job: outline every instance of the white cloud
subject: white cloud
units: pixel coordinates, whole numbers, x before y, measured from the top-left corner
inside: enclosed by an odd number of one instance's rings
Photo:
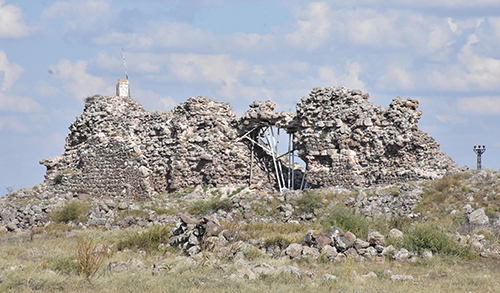
[[[17,64],[9,62],[8,58],[4,51],[0,51],[0,72],[4,72],[0,76],[3,75],[3,81],[1,85],[0,94],[0,112],[8,112],[6,111],[27,113],[34,112],[38,112],[42,110],[40,105],[30,98],[24,97],[18,97],[10,95],[7,92],[18,79],[23,71],[23,68]]]
[[[93,38],[93,43],[99,45],[112,45],[119,44],[123,46],[127,46],[128,48],[139,49],[147,49],[153,47],[155,44],[155,40],[149,35],[142,35],[138,33],[127,33],[113,32],[106,35],[98,37]]]
[[[229,55],[211,55],[189,54],[172,54],[170,57],[170,77],[188,83],[197,83],[203,81],[207,81],[213,83],[222,84],[227,86],[234,84],[238,81],[238,76],[243,70],[246,64],[242,61],[234,60],[233,61]]]
[[[402,47],[403,45],[401,38],[403,28],[399,25],[397,25],[399,13],[395,11],[391,11],[386,13],[371,9],[360,9],[352,11],[337,11],[334,18],[336,21],[336,28],[345,29],[349,40],[357,44],[370,45],[374,45],[380,47]]]
[[[475,48],[480,47],[480,41],[476,34],[471,34],[468,38],[467,42],[457,55],[457,61],[456,63],[438,67],[424,73],[427,78],[427,82],[434,87],[439,89],[456,91],[461,90],[496,90],[500,89],[500,60],[486,56],[481,56],[475,52]]]
[[[20,38],[24,37],[28,35],[28,27],[26,26],[21,8],[16,5],[4,5],[5,0],[0,0],[0,38]]]
[[[495,97],[483,96],[485,97],[461,98],[458,101],[458,109],[463,113],[475,115],[500,115],[500,96]]]
[[[60,93],[59,89],[51,85],[49,82],[45,81],[39,81],[36,85],[36,91],[41,95],[47,97],[55,96],[56,95]]]
[[[333,5],[341,6],[358,7],[362,5],[368,6],[395,5],[407,8],[445,8],[458,9],[469,8],[500,7],[498,0],[477,0],[473,1],[467,0],[438,0],[440,1],[432,0],[383,0],[385,1],[375,0],[325,0]],[[309,2],[307,1],[297,1],[288,0],[287,3],[291,3],[297,6],[297,2]]]
[[[459,60],[464,66],[466,70],[466,78],[468,83],[476,85],[481,89],[490,89],[499,88],[500,84],[500,60],[481,56],[478,55],[473,52],[473,45],[480,41],[474,33],[469,38],[467,43],[458,55]]]
[[[8,129],[12,130],[16,132],[27,133],[30,131],[30,128],[22,123],[18,121],[17,117],[13,116],[7,116],[3,117],[0,117],[0,130],[7,129]]]
[[[119,44],[134,49],[139,49],[143,50],[155,47],[168,48],[201,48],[218,46],[214,35],[209,31],[194,27],[188,24],[168,22],[161,23],[152,23],[144,25],[138,32],[128,33],[113,32],[103,36],[94,38],[93,43],[100,45],[108,45]]]
[[[230,44],[235,46],[244,50],[255,50],[256,48],[261,49],[268,48],[274,46],[274,36],[270,34],[263,35],[255,33],[244,33],[240,32],[234,34],[229,37]]]
[[[168,96],[161,98],[160,101],[163,105],[165,110],[169,110],[171,109],[177,104],[172,97]]]
[[[16,97],[8,96],[0,92],[0,112],[20,112],[25,113],[38,112],[42,111],[42,107],[36,102],[30,98],[24,97]]]
[[[351,63],[347,63],[344,70],[340,71],[333,67],[329,67],[325,66],[318,69],[318,75],[321,81],[325,83],[324,86],[344,86],[351,89],[359,89],[365,92],[365,84],[359,79],[359,75],[361,71],[361,65],[355,61]]]
[[[429,55],[436,59],[441,59],[446,57],[448,53],[446,49],[453,43],[452,35],[469,27],[471,23],[453,22],[451,18],[446,19],[410,10],[394,9],[386,10],[382,9],[362,8],[353,9],[351,5],[347,8],[343,5],[337,5],[336,3],[317,2],[310,4],[304,11],[296,14],[297,19],[294,31],[286,35],[285,39],[294,46],[309,50],[313,50],[323,47],[328,47],[334,50],[346,42],[348,46],[359,45],[379,48],[402,49],[408,48],[418,55]]]
[[[4,91],[8,90],[20,76],[23,71],[24,71],[22,67],[17,64],[13,63],[10,63],[5,52],[0,50],[0,71],[4,73],[4,76],[2,85],[1,90]]]
[[[96,94],[110,95],[114,95],[114,87],[110,87],[102,78],[96,77],[91,75],[86,72],[87,66],[87,61],[80,60],[74,63],[68,60],[60,60],[58,64],[50,66],[50,70],[54,72],[55,77],[63,82],[63,87],[65,91],[73,94],[78,99],[82,100],[89,96]]]
[[[496,0],[477,0],[473,1],[465,0],[441,0],[437,1],[433,0],[392,0],[391,2],[401,5],[402,4],[410,5],[418,7],[442,7],[459,9],[460,8],[468,8],[491,7],[496,7],[500,6],[500,3]]]
[[[454,115],[435,115],[435,116],[439,121],[443,123],[460,124],[465,124],[468,122],[468,118],[466,117]]]
[[[89,31],[100,30],[111,22],[115,16],[112,12],[111,7],[109,4],[109,0],[70,0],[66,1],[59,1],[55,3],[50,7],[42,12],[42,19],[47,20],[62,18],[64,21],[64,27],[68,30],[72,30]]]
[[[410,71],[401,67],[394,65],[389,65],[386,70],[385,74],[378,78],[376,83],[377,88],[389,90],[400,89],[404,89],[406,90],[414,88],[414,80],[413,73]]]
[[[329,6],[324,2],[317,2],[309,4],[305,12],[298,12],[298,17],[303,18],[296,21],[296,30],[293,32],[285,36],[287,41],[294,46],[304,48],[308,50],[313,50],[319,47],[327,41],[330,36],[331,15]]]

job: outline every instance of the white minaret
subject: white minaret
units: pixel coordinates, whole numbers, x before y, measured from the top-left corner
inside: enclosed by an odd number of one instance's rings
[[[129,97],[130,95],[129,80],[127,79],[118,79],[118,83],[116,87],[116,95],[120,97]]]
[[[116,95],[120,97],[130,97],[130,92],[128,76],[125,59],[125,56],[123,48],[122,49],[122,56],[124,64],[126,79],[118,79],[118,83],[116,89]]]

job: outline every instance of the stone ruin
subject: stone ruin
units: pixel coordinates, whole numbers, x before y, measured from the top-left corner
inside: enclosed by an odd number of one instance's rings
[[[95,96],[86,98],[84,112],[70,125],[63,155],[39,161],[47,168],[45,183],[53,193],[84,193],[94,196],[119,196],[143,200],[153,193],[170,192],[197,186],[236,186],[249,185],[253,188],[284,189],[315,188],[331,186],[350,187],[439,178],[447,171],[458,169],[456,163],[439,149],[439,144],[430,136],[418,129],[417,124],[422,112],[417,109],[419,101],[396,97],[386,109],[368,101],[368,94],[342,87],[315,88],[297,104],[295,113],[274,112],[275,103],[255,101],[243,115],[238,118],[229,104],[204,97],[193,97],[175,107],[172,111],[145,111],[139,103],[129,97],[128,84],[120,80],[116,96]],[[278,155],[274,134],[278,129],[292,137],[287,155]],[[297,155],[304,161],[305,168],[293,161]]]

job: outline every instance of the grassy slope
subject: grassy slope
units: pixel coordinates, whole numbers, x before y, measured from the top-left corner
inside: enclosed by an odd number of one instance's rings
[[[462,258],[439,253],[431,259],[420,259],[412,263],[400,263],[392,261],[358,263],[350,260],[332,263],[321,261],[276,259],[257,251],[243,251],[247,263],[265,262],[275,267],[296,266],[303,271],[315,272],[316,279],[294,277],[286,274],[270,275],[253,280],[228,278],[231,274],[239,272],[243,265],[234,260],[207,253],[203,262],[197,265],[186,263],[183,258],[178,258],[179,250],[158,246],[160,240],[154,239],[156,234],[165,236],[166,232],[160,229],[139,233],[137,228],[124,231],[107,231],[102,229],[72,230],[63,224],[51,226],[34,234],[26,233],[7,233],[0,236],[0,292],[53,292],[57,291],[66,292],[329,292],[337,290],[343,292],[483,292],[500,291],[500,262],[494,258],[483,259],[478,257]],[[474,176],[461,174],[431,182],[426,182],[422,202],[416,209],[425,217],[427,224],[437,224],[447,231],[483,233],[490,242],[498,242],[498,233],[493,229],[467,227],[462,207],[469,202],[474,208],[485,207],[488,216],[498,219],[499,209],[496,193],[500,188],[497,175]],[[308,229],[317,229],[332,219],[339,221],[336,217],[324,217],[324,220],[307,225],[289,224],[258,224],[241,226],[242,236],[249,238],[264,238],[268,245],[283,243],[299,242]],[[83,238],[108,249],[107,257],[96,274],[88,281],[79,268],[76,251]],[[332,202],[345,200],[346,194],[336,195],[323,192],[305,194],[297,203],[300,212],[315,209],[318,213],[334,211],[338,206],[322,211],[317,209],[317,203],[326,200]],[[408,233],[411,222],[381,219],[367,220],[356,214],[350,230],[358,228],[357,223],[370,226],[384,232],[396,226]],[[136,258],[146,264],[146,269],[132,269],[119,273],[111,273],[105,269],[109,262],[126,261]],[[274,208],[278,202],[254,202],[255,212],[275,216]],[[413,275],[414,281],[393,281],[383,272],[388,269],[394,273]],[[166,263],[169,271],[153,277],[151,266],[160,262]],[[320,280],[321,276],[326,273],[338,276],[338,282]],[[377,278],[366,278],[361,276],[369,272],[375,272]],[[185,207],[196,211],[192,204]],[[201,211],[206,207],[196,207]],[[345,211],[337,210],[337,215]],[[270,212],[267,206],[273,207]],[[122,251],[116,252],[119,247]]]

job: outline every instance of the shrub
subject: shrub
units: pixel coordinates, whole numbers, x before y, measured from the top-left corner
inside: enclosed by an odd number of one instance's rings
[[[293,242],[285,236],[281,235],[277,235],[269,238],[266,238],[264,244],[265,248],[273,247],[276,246],[280,248],[280,250],[282,250],[288,247]]]
[[[453,186],[458,186],[459,184],[458,180],[456,178],[449,176],[445,176],[439,179],[434,182],[434,186],[437,191],[442,192],[449,189]]]
[[[143,250],[149,253],[159,249],[160,244],[166,242],[171,235],[170,227],[166,226],[153,226],[144,231],[140,232],[136,232],[130,233],[118,241],[117,246],[118,250],[130,249],[134,249]]]
[[[401,245],[402,246],[411,251],[420,253],[426,250],[433,252],[435,254],[439,254],[463,257],[470,257],[471,253],[469,249],[459,244],[452,236],[447,234],[443,229],[436,225],[428,224],[417,224],[404,235]]]
[[[242,250],[243,253],[246,259],[253,261],[257,259],[257,258],[261,256],[261,254],[260,250],[256,247],[251,246]]]
[[[72,274],[79,272],[79,266],[77,262],[76,261],[75,257],[74,257],[55,256],[57,257],[52,258],[47,264],[42,264],[42,267],[45,268],[51,269],[51,270],[60,272],[60,273],[69,275]]]
[[[64,176],[63,174],[58,174],[53,180],[55,184],[61,184],[63,180]]]
[[[71,201],[62,208],[53,212],[52,215],[52,219],[58,223],[62,223],[62,222],[66,223],[70,221],[76,221],[74,220],[83,221],[85,216],[85,215],[89,209],[89,207],[86,203],[77,201]]]
[[[79,273],[85,276],[86,280],[90,282],[102,265],[105,259],[110,256],[110,251],[109,247],[102,245],[102,243],[96,242],[91,239],[86,239],[81,236],[78,239],[76,251],[76,257],[78,268]]]
[[[349,231],[353,233],[358,237],[366,236],[370,227],[370,221],[364,215],[360,214],[356,214],[351,210],[341,205],[335,205],[329,212],[329,216],[324,220],[322,224],[324,229],[327,230],[332,226],[337,226],[345,231]]]
[[[223,210],[227,212],[231,211],[233,207],[232,202],[228,199],[220,200],[217,198],[213,198],[209,200],[198,200],[191,203],[187,208],[187,212],[194,215],[198,215],[207,214],[215,212],[219,210]]]
[[[304,191],[302,196],[301,197],[297,199],[298,212],[301,213],[310,213],[314,212],[314,210],[321,207],[322,205],[322,201],[321,203],[322,198],[321,195],[316,192],[312,191]]]
[[[238,188],[230,193],[228,196],[230,198],[235,195],[241,192],[245,187],[246,186],[242,186]]]

